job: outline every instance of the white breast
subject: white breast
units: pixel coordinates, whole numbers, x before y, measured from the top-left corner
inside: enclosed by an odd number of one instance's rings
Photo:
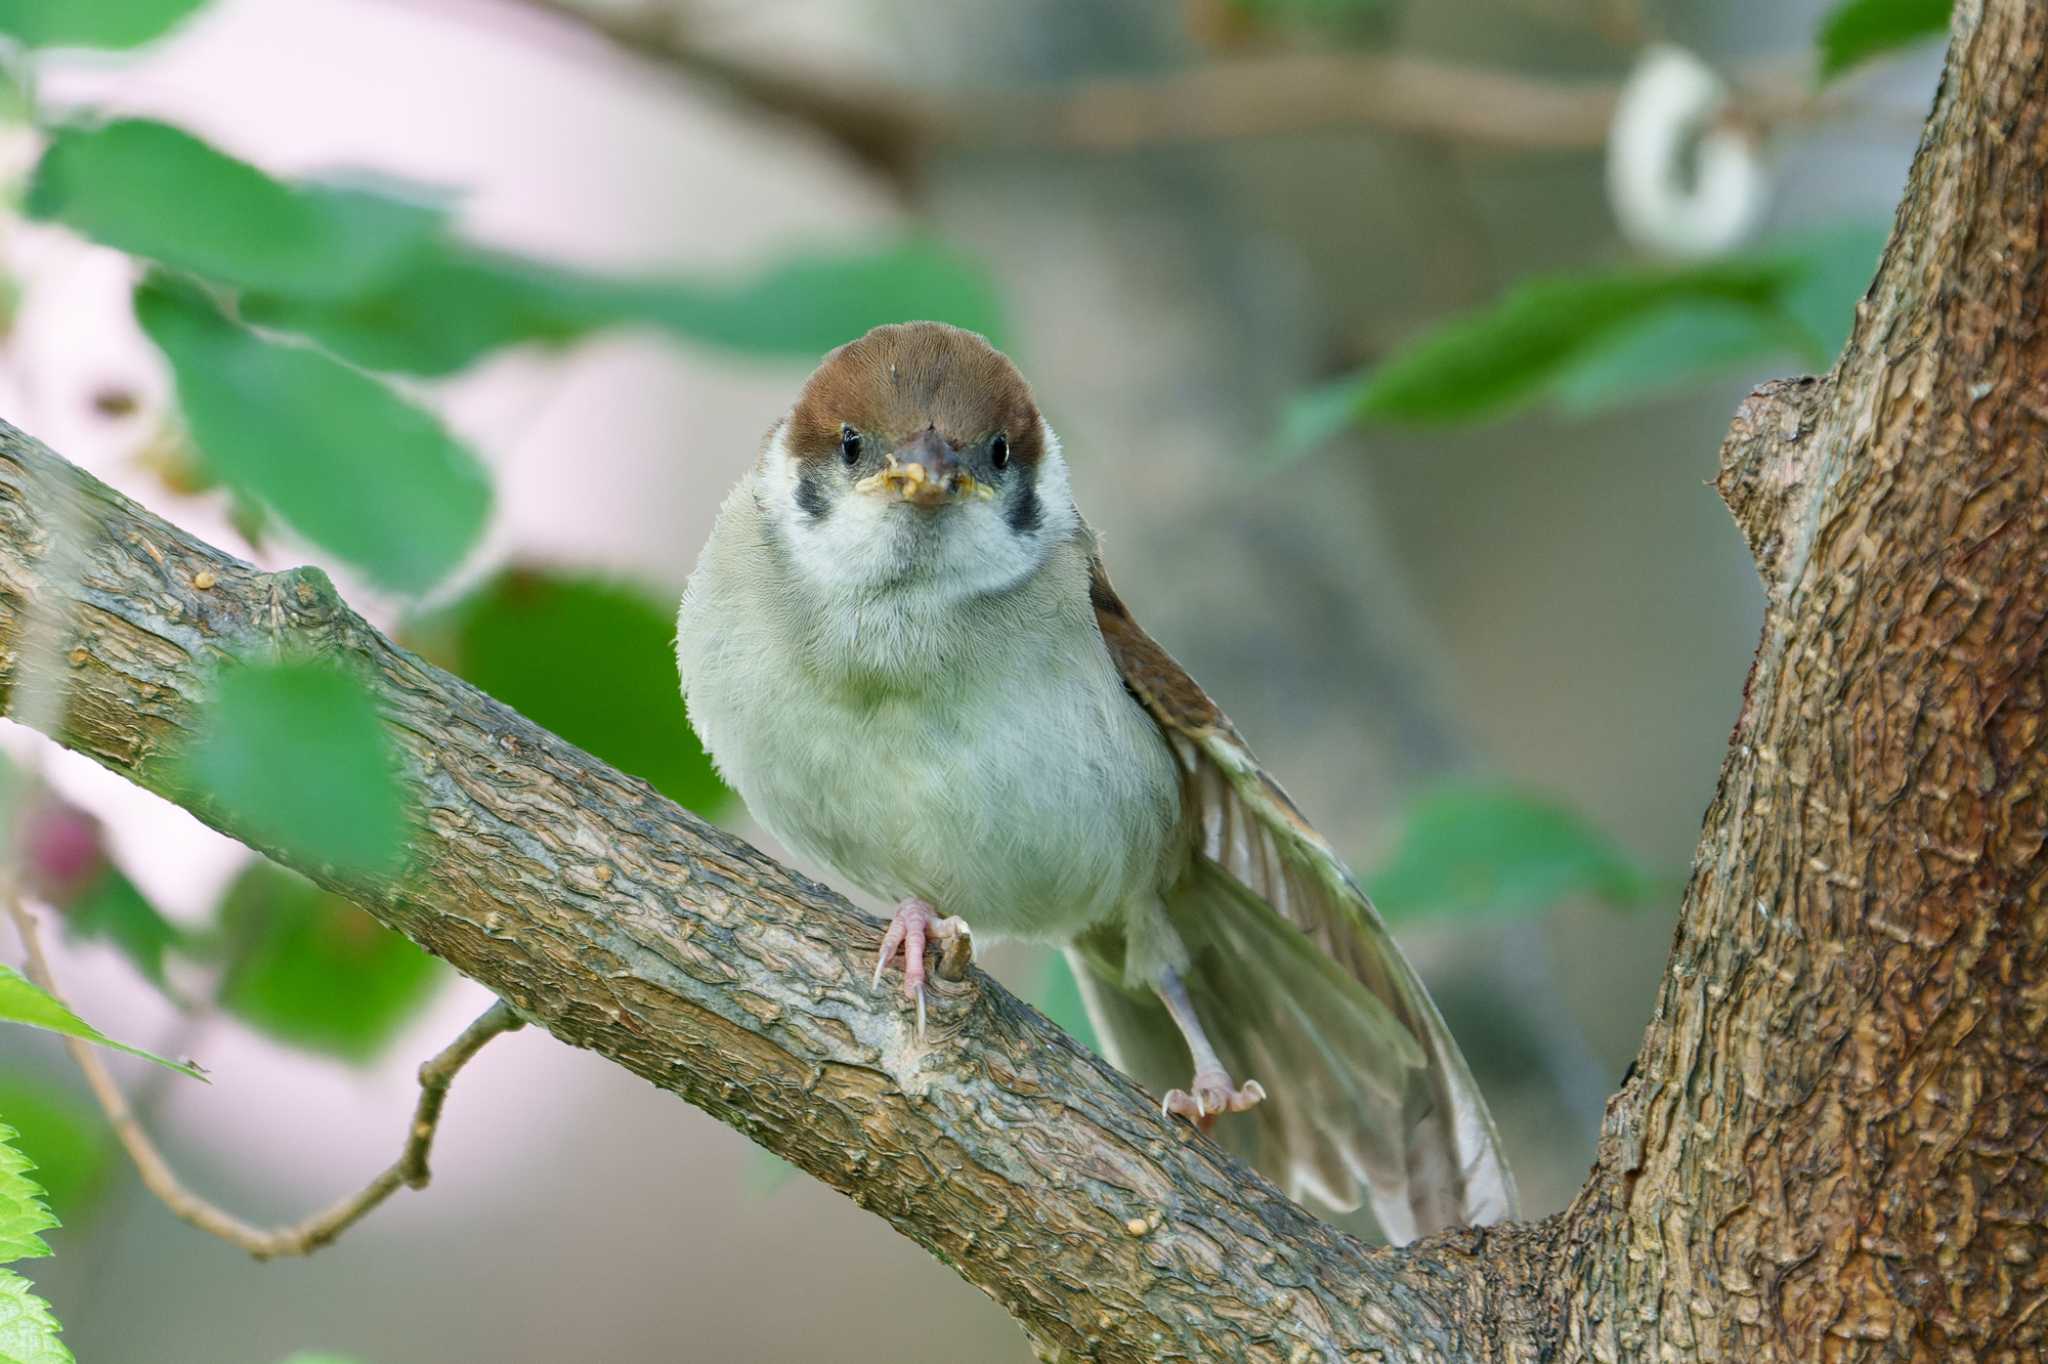
[[[820,601],[783,569],[748,486],[729,499],[685,596],[679,619],[679,655],[691,718],[726,778],[776,837],[879,900],[918,895],[992,936],[1063,938],[1156,891],[1177,869],[1179,795],[1176,768],[1155,724],[1125,692],[1094,624],[1086,593],[1086,549],[1079,541],[1058,551],[1030,581],[1015,590],[966,603],[895,594],[837,603]]]

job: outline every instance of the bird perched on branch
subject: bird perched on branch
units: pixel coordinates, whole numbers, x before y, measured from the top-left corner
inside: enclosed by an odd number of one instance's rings
[[[1093,535],[1074,505],[1060,444],[1014,365],[979,336],[936,323],[883,326],[827,355],[724,506],[680,606],[678,652],[689,715],[723,774],[782,842],[898,909],[882,943],[875,979],[902,953],[904,988],[922,1014],[927,947],[978,935],[1056,943],[1067,949],[1110,1060],[1160,1088],[1192,1070],[1192,1080],[1165,1092],[1163,1108],[1206,1128],[1227,1113],[1224,1135],[1291,1190],[1348,1210],[1368,1195],[1391,1240],[1512,1216],[1514,1189],[1483,1099],[1439,1014],[1363,892],[1199,686],[1141,629],[1111,586]]]

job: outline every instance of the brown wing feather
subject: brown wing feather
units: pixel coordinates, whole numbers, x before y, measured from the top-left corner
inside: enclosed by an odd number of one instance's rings
[[[1101,634],[1128,690],[1160,725],[1183,767],[1189,814],[1200,823],[1200,856],[1309,937],[1406,1029],[1423,1061],[1396,1111],[1351,1114],[1350,1152],[1363,1170],[1382,1224],[1396,1241],[1450,1225],[1493,1221],[1514,1215],[1514,1190],[1491,1119],[1466,1065],[1424,988],[1366,897],[1331,848],[1259,763],[1222,711],[1162,647],[1139,627],[1113,588],[1099,557],[1091,565],[1090,594]],[[1297,1134],[1313,1131],[1326,1147],[1336,1114],[1289,1112],[1279,1078],[1270,1127],[1306,1183],[1334,1202],[1357,1202],[1355,1192],[1316,1175],[1330,1164],[1327,1150],[1306,1150]],[[1360,1068],[1386,1065],[1380,1058],[1357,1058]],[[1256,1032],[1256,1019],[1240,1025]]]

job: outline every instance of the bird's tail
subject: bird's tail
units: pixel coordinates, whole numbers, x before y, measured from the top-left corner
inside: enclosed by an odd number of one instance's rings
[[[1246,1115],[1225,1117],[1214,1134],[1299,1198],[1306,1191],[1336,1209],[1349,1210],[1369,1196],[1384,1233],[1397,1244],[1449,1226],[1496,1221],[1514,1214],[1514,1192],[1477,1087],[1420,981],[1378,924],[1370,986],[1324,953],[1313,940],[1220,870],[1200,860],[1168,899],[1169,915],[1193,954],[1184,982],[1207,1034],[1236,1080],[1258,1079],[1269,1097]],[[1123,984],[1121,942],[1098,931],[1069,955],[1108,1058],[1156,1092],[1188,1082],[1189,1056],[1174,1023],[1156,997]]]

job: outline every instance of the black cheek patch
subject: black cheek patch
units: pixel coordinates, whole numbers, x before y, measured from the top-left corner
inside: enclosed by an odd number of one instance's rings
[[[814,521],[821,521],[827,516],[831,508],[819,472],[806,468],[799,473],[795,495],[795,501],[800,510]]]
[[[1043,520],[1042,505],[1035,488],[1034,471],[1018,469],[1018,486],[1005,510],[1005,518],[1012,531],[1019,536],[1029,535],[1038,530]]]

